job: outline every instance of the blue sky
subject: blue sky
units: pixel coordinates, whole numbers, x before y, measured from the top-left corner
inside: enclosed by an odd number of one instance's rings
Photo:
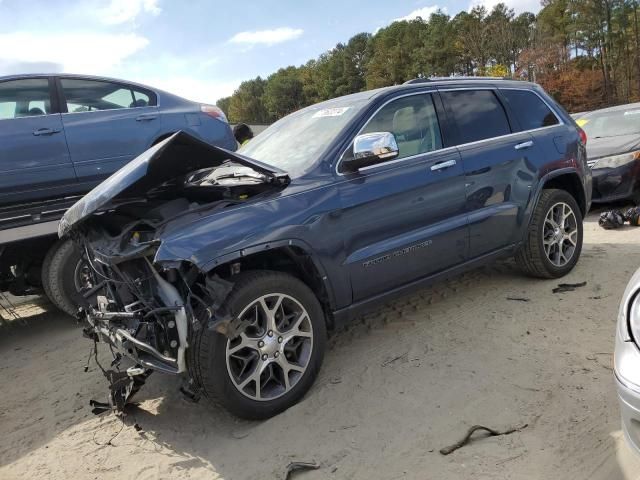
[[[301,64],[361,31],[372,32],[396,19],[428,14],[439,7],[453,15],[476,4],[483,4],[490,8],[500,0],[443,0],[431,1],[409,0],[328,0],[313,2],[294,0],[269,1],[245,0],[236,2],[215,0],[87,0],[76,2],[68,0],[0,0],[0,75],[46,71],[103,75],[146,83],[194,100],[212,103],[222,96],[230,95],[242,80],[267,75],[284,66]],[[505,0],[517,12],[539,10],[539,0]]]

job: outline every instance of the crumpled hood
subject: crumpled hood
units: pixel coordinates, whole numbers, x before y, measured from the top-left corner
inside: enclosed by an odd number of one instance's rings
[[[108,207],[111,203],[133,198],[144,198],[148,191],[168,181],[200,169],[219,166],[228,160],[250,168],[265,175],[274,182],[285,183],[289,180],[286,172],[233,152],[204,142],[184,132],[178,132],[147,150],[105,180],[67,210],[58,225],[58,233],[61,238],[68,233],[74,225],[98,211]]]
[[[621,154],[636,150],[640,148],[640,136],[637,134],[632,134],[630,135],[623,135],[614,137],[594,138],[589,138],[587,145],[587,153],[589,161],[596,160],[600,158]]]

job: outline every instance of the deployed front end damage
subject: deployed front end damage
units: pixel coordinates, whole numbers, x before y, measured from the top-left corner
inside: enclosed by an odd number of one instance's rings
[[[114,358],[108,370],[98,364],[110,383],[109,403],[92,402],[95,411],[122,410],[130,397],[140,388],[150,373],[156,371],[184,376],[183,391],[196,399],[198,395],[197,375],[189,369],[189,344],[200,329],[209,327],[234,339],[243,327],[219,309],[234,284],[229,281],[202,271],[186,258],[156,261],[156,255],[164,236],[187,225],[191,220],[232,208],[281,190],[289,183],[286,174],[228,151],[208,145],[182,133],[178,133],[149,150],[101,184],[71,208],[62,219],[59,230],[60,236],[70,235],[83,251],[93,277],[94,288],[86,294],[87,306],[80,310],[79,317],[86,323],[83,334],[94,341],[93,353],[98,363],[96,343],[103,342],[109,346]]]

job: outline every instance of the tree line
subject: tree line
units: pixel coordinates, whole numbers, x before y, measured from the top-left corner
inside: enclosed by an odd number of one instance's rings
[[[218,100],[217,104],[227,115],[231,122],[270,123],[300,108],[328,99],[369,89],[400,84],[410,79],[453,75],[502,76],[538,82],[571,112],[590,110],[640,100],[640,5],[638,0],[542,0],[542,10],[536,15],[528,12],[517,15],[502,2],[489,11],[481,5],[452,17],[439,10],[428,18],[395,22],[373,34],[360,33],[303,65],[283,68],[265,78],[260,77],[242,82],[232,95]]]

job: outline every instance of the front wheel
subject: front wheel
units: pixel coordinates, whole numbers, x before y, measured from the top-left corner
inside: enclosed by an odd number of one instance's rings
[[[583,239],[583,223],[582,214],[574,197],[564,190],[554,189],[543,190],[535,208],[525,243],[516,255],[516,261],[527,274],[541,278],[559,278],[569,273],[575,266],[581,254]]]
[[[326,341],[326,327],[324,313],[320,304],[312,291],[302,282],[293,276],[278,272],[250,272],[239,277],[221,310],[247,324],[246,328],[238,337],[231,339],[204,327],[194,339],[190,348],[195,349],[189,357],[193,363],[190,367],[206,396],[220,403],[235,415],[250,419],[265,419],[280,413],[298,402],[313,384],[322,363]]]

